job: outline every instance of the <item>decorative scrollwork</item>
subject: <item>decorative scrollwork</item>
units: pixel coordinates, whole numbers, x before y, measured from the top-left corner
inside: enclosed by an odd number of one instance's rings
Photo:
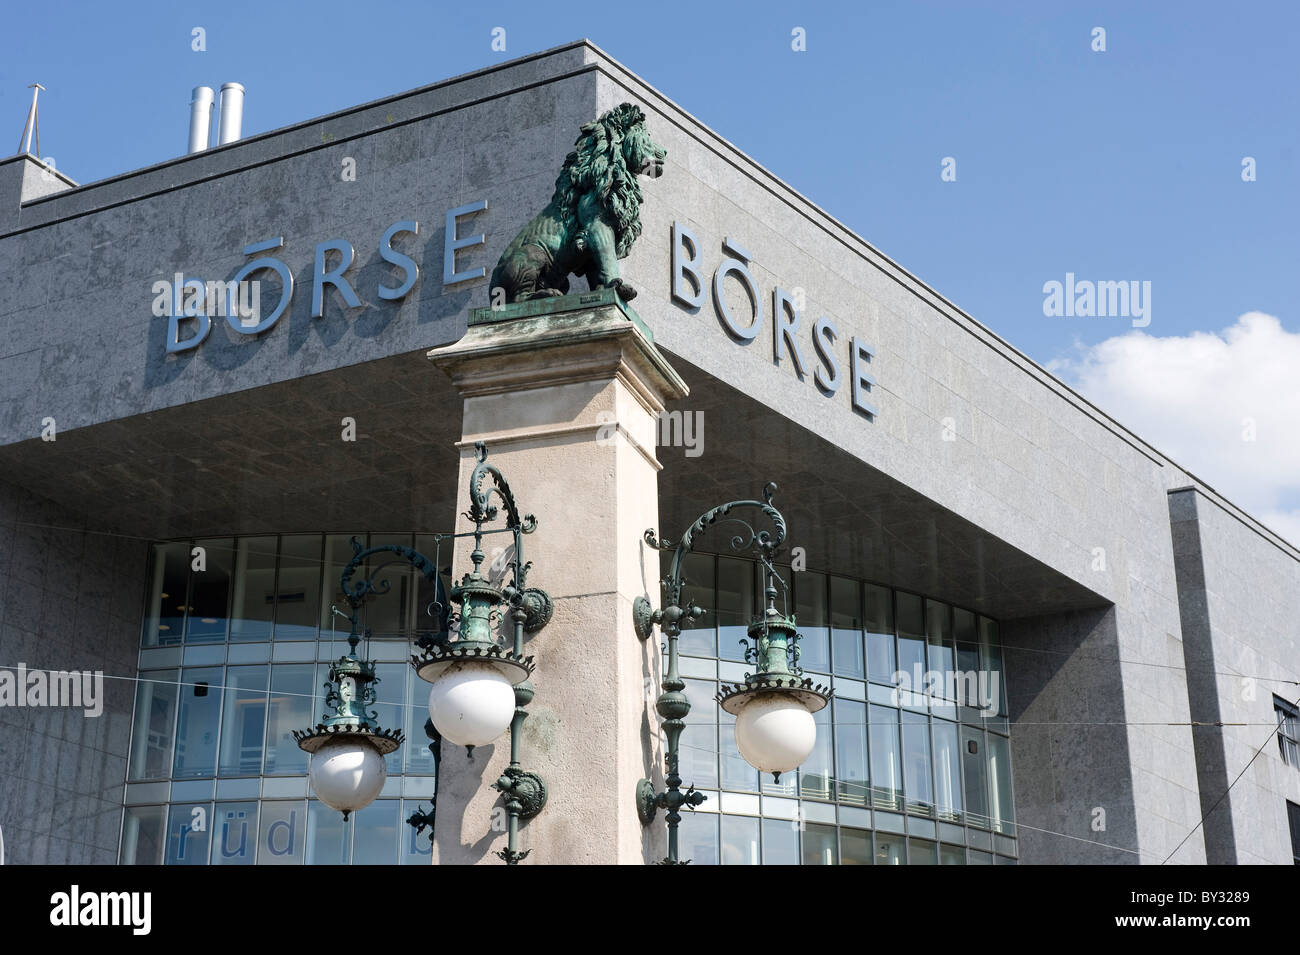
[[[506,526],[525,534],[532,533],[538,524],[533,514],[520,515],[515,498],[506,480],[498,468],[486,463],[487,449],[482,441],[475,443],[476,465],[470,477],[469,486],[471,502],[469,510],[463,514],[466,518],[480,525],[494,521],[500,510],[490,499],[495,494],[507,511]],[[483,483],[488,476],[492,477],[493,485],[484,490]]]

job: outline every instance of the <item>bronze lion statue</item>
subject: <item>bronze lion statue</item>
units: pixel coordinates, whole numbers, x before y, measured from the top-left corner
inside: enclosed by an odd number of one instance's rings
[[[618,260],[626,257],[642,230],[638,210],[643,197],[637,175],[661,176],[666,150],[653,143],[645,127],[645,115],[636,105],[624,103],[583,126],[574,151],[569,153],[558,176],[552,200],[507,246],[490,277],[494,304],[501,288],[508,303],[568,294],[570,273],[584,275],[591,290],[613,288],[624,302],[635,297],[637,291],[619,277]]]

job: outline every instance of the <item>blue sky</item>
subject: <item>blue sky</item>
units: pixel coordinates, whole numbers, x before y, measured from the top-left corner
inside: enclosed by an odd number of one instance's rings
[[[183,153],[191,87],[237,80],[248,88],[244,132],[257,133],[577,39],[588,38],[1011,343],[1082,387],[1103,355],[1095,350],[1116,336],[1147,338],[1149,352],[1125,358],[1137,370],[1200,333],[1226,341],[1239,316],[1256,311],[1278,318],[1277,340],[1289,347],[1300,332],[1296,287],[1300,261],[1300,4],[1112,3],[774,3],[462,4],[317,1],[313,3],[24,4],[6,11],[0,46],[0,133],[17,145],[34,80],[42,82],[41,151],[73,178],[85,183]],[[1151,282],[1150,324],[1137,332],[1126,317],[1045,317],[1043,285],[1069,273],[1088,280]],[[1125,408],[1141,397],[1094,373],[1108,391],[1089,396],[1177,458],[1181,449],[1160,444],[1159,423],[1169,408]],[[1244,417],[1255,404],[1288,405],[1295,395],[1257,392],[1242,397]],[[1225,382],[1207,370],[1203,398],[1211,403]],[[194,26],[206,29],[206,53],[190,50]],[[491,30],[506,28],[506,53],[491,50]],[[1257,181],[1242,182],[1242,158],[1254,157]],[[944,156],[956,161],[956,181],[940,180]],[[791,50],[793,28],[806,30],[806,52]],[[1093,51],[1093,27],[1105,28],[1106,51]],[[1297,496],[1294,478],[1273,497]],[[1251,365],[1236,361],[1233,373],[1249,376]]]

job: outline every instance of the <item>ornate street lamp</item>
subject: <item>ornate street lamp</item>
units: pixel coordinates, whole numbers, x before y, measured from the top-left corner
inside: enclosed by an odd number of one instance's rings
[[[508,728],[511,732],[511,763],[494,785],[503,795],[509,820],[508,845],[497,854],[509,864],[516,864],[529,853],[517,851],[518,821],[536,815],[546,803],[546,788],[540,776],[521,769],[517,741],[534,689],[528,678],[534,669],[533,658],[523,654],[524,636],[542,630],[553,614],[553,602],[544,590],[525,586],[530,564],[523,561],[522,536],[533,532],[538,524],[532,515],[521,516],[507,482],[495,466],[486,464],[487,448],[480,441],[475,445],[477,462],[470,479],[470,509],[465,515],[476,524],[473,532],[432,535],[435,543],[473,535],[472,568],[451,591],[450,600],[461,608],[450,616],[438,637],[423,636],[417,642],[422,651],[410,659],[419,676],[431,684],[428,721],[424,726],[437,760],[440,740],[472,748],[492,742]],[[384,564],[353,585],[352,574],[372,555],[390,551],[406,561],[435,586],[435,605],[445,612],[436,562],[410,547],[387,545],[366,549],[353,538],[354,556],[341,573],[341,590],[351,607],[349,652],[330,667],[327,702],[336,711],[310,730],[293,732],[300,747],[313,755],[310,772],[315,793],[325,804],[347,815],[372,803],[386,780],[384,757],[404,741],[401,731],[379,729],[376,713],[366,710],[375,700],[373,662],[356,657],[359,640],[358,610],[369,596],[386,594],[391,586],[386,579],[375,580]],[[500,587],[482,573],[484,535],[495,533],[513,534],[512,581]],[[502,647],[494,632],[507,611],[513,624],[513,648]],[[433,825],[433,812],[416,811],[407,821],[418,833]],[[506,512],[505,528],[484,530],[500,513],[491,496],[496,495]],[[493,486],[482,489],[489,476]]]
[[[786,588],[773,565],[787,534],[784,518],[771,502],[777,486],[770,482],[764,489],[764,501],[734,501],[712,509],[695,521],[677,543],[658,540],[653,529],[645,531],[644,541],[657,550],[675,550],[667,577],[662,581],[667,595],[663,609],[655,611],[645,596],[634,602],[634,622],[637,635],[645,641],[658,623],[668,642],[668,669],[655,707],[663,720],[667,743],[665,792],[656,792],[650,780],[641,779],[636,790],[638,813],[643,824],[650,824],[659,808],[667,811],[668,854],[661,864],[687,864],[678,859],[678,828],[682,806],[692,810],[707,798],[690,786],[683,794],[679,769],[679,742],[690,707],[679,670],[678,643],[681,630],[706,612],[694,604],[683,604],[683,561],[701,535],[716,523],[736,523],[744,530],[730,537],[733,551],[751,551],[764,571],[763,605],[748,629],[745,660],[756,664],[756,673],[746,673],[743,683],[723,686],[716,698],[725,711],[736,715],[736,735],[739,751],[750,765],[779,779],[780,773],[793,770],[811,754],[817,737],[812,714],[828,704],[832,691],[803,677],[798,662],[798,639],[794,617],[776,608],[777,585]],[[739,509],[757,509],[774,525],[772,530],[759,530],[731,513]]]
[[[351,607],[349,652],[331,664],[326,702],[335,712],[311,729],[292,732],[300,748],[312,755],[309,773],[315,793],[326,805],[343,812],[345,820],[351,812],[367,807],[379,793],[386,779],[385,756],[399,747],[405,737],[399,729],[382,730],[377,723],[377,714],[367,708],[375,702],[376,673],[373,661],[359,659],[356,651],[362,635],[358,631],[358,610],[368,595],[388,592],[389,581],[374,582],[378,570],[352,586],[351,576],[368,556],[389,550],[405,557],[431,580],[437,580],[432,562],[414,550],[395,545],[366,549],[353,537],[354,555],[341,574],[341,589]],[[364,632],[368,645],[370,632]]]

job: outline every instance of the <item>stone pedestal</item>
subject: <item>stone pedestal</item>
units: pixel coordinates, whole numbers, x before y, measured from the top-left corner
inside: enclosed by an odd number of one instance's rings
[[[638,641],[632,624],[633,600],[644,593],[660,604],[659,556],[641,542],[645,529],[658,526],[656,427],[665,401],[686,396],[687,387],[657,349],[640,319],[607,291],[475,311],[465,338],[428,355],[451,378],[464,398],[458,502],[467,501],[476,440],[486,442],[489,458],[506,475],[522,512],[537,516],[537,530],[523,539],[531,586],[546,589],[556,604],[551,624],[527,640],[525,652],[536,657],[535,695],[521,733],[521,766],[544,777],[549,802],[540,814],[521,825],[518,849],[532,851],[523,864],[641,864],[664,857],[666,839],[661,821],[644,829],[637,818],[634,789],[642,776],[662,781],[662,749],[653,704],[660,682],[659,640]],[[509,734],[467,756],[464,748],[443,743],[433,853],[434,864],[495,863],[506,842],[505,813],[493,784],[509,761]],[[470,541],[461,540],[453,570],[458,577],[469,567]],[[483,542],[488,559],[510,539],[503,535]],[[462,513],[456,529],[473,530]]]

